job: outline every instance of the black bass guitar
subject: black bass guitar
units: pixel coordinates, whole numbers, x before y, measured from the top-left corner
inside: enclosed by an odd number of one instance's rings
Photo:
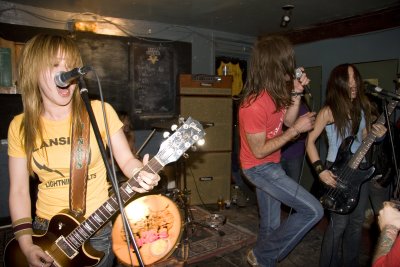
[[[319,193],[320,197],[320,201],[324,208],[333,212],[340,214],[349,214],[354,210],[358,203],[360,190],[362,184],[370,179],[375,170],[374,165],[366,169],[360,169],[359,166],[362,160],[374,142],[376,137],[371,131],[363,141],[361,145],[353,155],[351,151],[351,146],[354,140],[354,136],[347,137],[342,143],[340,147],[334,163],[329,169],[337,176],[337,184],[336,188],[331,187],[324,184],[321,187]],[[387,110],[389,116],[392,113],[398,102],[399,101],[391,101],[388,105]],[[381,114],[376,123],[385,124],[385,114]]]
[[[33,242],[42,248],[46,253],[52,257],[54,261],[52,266],[61,267],[94,266],[99,263],[104,253],[94,250],[89,244],[88,239],[105,224],[109,221],[112,216],[120,210],[114,194],[86,219],[77,218],[70,214],[67,210],[63,211],[56,215],[50,220],[47,232],[43,235],[33,235]],[[175,161],[188,149],[205,135],[202,125],[198,121],[188,118],[175,133],[162,143],[159,152],[141,169],[155,174],[159,171],[167,164]],[[6,267],[27,267],[28,263],[16,240],[12,239],[6,246],[4,254],[4,263]],[[119,192],[125,205],[136,193],[131,186],[139,187],[140,186],[135,179],[138,173],[119,188]]]

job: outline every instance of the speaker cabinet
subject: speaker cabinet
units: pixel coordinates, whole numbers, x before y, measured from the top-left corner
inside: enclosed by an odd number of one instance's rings
[[[190,198],[190,203],[194,205],[201,204],[217,203],[218,197],[222,196],[225,200],[230,198],[231,163],[231,152],[195,152],[189,154],[189,158],[185,162],[186,183],[187,189],[191,191]],[[184,181],[181,181],[181,185],[184,186]],[[180,179],[184,179],[183,175]]]
[[[184,96],[181,96],[180,100],[181,102],[181,115],[185,117],[191,117],[196,120],[200,121],[203,125],[206,134],[204,138],[205,140],[205,144],[198,148],[202,151],[231,151],[232,147],[232,102],[231,98],[221,97]]]
[[[185,160],[186,169],[181,172],[186,173],[187,188],[191,191],[191,204],[205,204],[216,203],[220,196],[226,199],[230,199],[231,167],[232,135],[232,107],[233,103],[231,95],[232,87],[232,76],[219,76],[182,74],[180,77],[180,114],[184,117],[191,117],[201,122],[205,130],[205,145],[197,147],[197,152],[189,153],[189,158]],[[185,186],[182,180],[181,185]]]
[[[205,129],[205,146],[199,147],[200,151],[206,152],[227,151],[232,151],[232,106],[231,89],[232,81],[231,76],[200,76],[184,74],[180,76],[180,114],[184,117],[191,117],[201,122]]]

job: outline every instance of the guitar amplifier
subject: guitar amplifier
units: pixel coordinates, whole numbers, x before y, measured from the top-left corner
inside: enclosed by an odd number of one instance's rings
[[[198,148],[202,151],[232,151],[232,129],[233,103],[231,95],[232,76],[197,75],[183,74],[180,77],[180,115],[186,118],[190,116],[204,124],[206,134],[205,138],[206,142],[204,146]],[[208,125],[213,125],[210,127],[205,127]]]
[[[189,154],[189,157],[186,161],[185,168],[187,183],[187,189],[190,190],[190,202],[192,205],[205,204],[212,204],[217,203],[218,198],[221,197],[225,200],[230,199],[231,171],[231,152],[210,152],[200,153],[194,152]],[[184,185],[184,177],[181,177],[181,185]]]
[[[226,199],[230,199],[231,167],[232,135],[232,119],[233,111],[232,107],[233,103],[231,94],[232,88],[232,76],[197,75],[183,74],[180,77],[180,114],[185,117],[190,116],[202,123],[205,129],[205,145],[197,147],[197,152],[189,153],[189,157],[186,161],[186,172],[187,186],[191,193],[191,204],[212,203],[216,203],[220,196]]]
[[[232,76],[221,76],[198,74],[180,74],[180,95],[193,95],[224,96],[231,96],[232,88],[232,83],[233,79]]]

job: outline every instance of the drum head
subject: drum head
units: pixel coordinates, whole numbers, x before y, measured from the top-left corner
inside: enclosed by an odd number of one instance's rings
[[[135,238],[136,243],[139,248],[139,252],[145,265],[149,265],[166,258],[170,256],[176,248],[182,233],[182,217],[175,203],[167,197],[160,195],[146,195],[135,200],[128,204],[125,209],[127,216]],[[114,253],[121,263],[125,265],[131,266],[131,257],[133,266],[140,266],[132,245],[128,250],[126,237],[122,222],[121,215],[118,215],[114,223],[112,233],[112,241]]]

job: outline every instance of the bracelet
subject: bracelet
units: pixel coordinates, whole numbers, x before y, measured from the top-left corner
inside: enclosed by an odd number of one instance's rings
[[[304,94],[305,93],[301,92],[292,91],[291,94],[291,96],[295,96],[293,97],[300,96],[304,96]]]
[[[325,166],[323,165],[321,160],[318,160],[314,162],[313,161],[312,165],[314,169],[318,175],[322,172],[326,170]]]
[[[376,138],[375,138],[374,142],[377,143],[378,143],[384,140],[386,136],[386,132],[382,137]]]
[[[16,239],[17,239],[23,235],[28,234],[32,235],[33,233],[32,224],[32,220],[30,217],[26,217],[17,220],[12,223],[13,231]]]

